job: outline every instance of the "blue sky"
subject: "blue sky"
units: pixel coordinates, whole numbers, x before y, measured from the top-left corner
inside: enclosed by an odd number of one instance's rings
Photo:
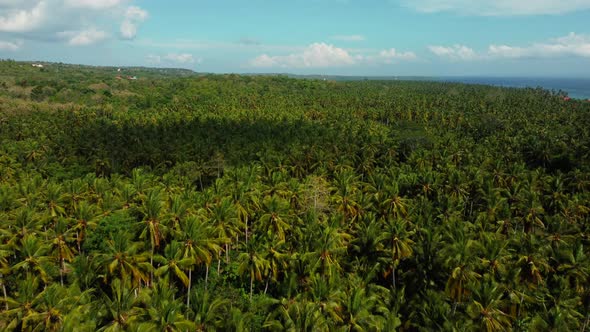
[[[202,72],[229,73],[275,72],[309,74],[446,76],[451,75],[546,76],[590,77],[590,0],[289,0],[5,0],[0,0],[0,58],[53,61],[99,65],[129,66],[180,67]]]

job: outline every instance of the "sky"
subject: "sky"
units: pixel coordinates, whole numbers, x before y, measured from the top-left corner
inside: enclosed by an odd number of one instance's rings
[[[590,0],[247,0],[0,0],[0,59],[44,61],[111,66],[139,66],[187,68],[199,72],[228,73],[277,73],[382,76],[481,76],[590,77]]]

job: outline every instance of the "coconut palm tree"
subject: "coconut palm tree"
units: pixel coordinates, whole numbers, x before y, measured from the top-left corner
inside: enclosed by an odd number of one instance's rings
[[[104,270],[104,280],[119,278],[122,280],[131,280],[133,288],[140,287],[142,283],[148,283],[150,279],[148,275],[152,269],[152,265],[147,261],[149,257],[147,253],[141,251],[142,247],[142,243],[130,241],[130,234],[124,233],[115,233],[111,239],[107,241],[107,252],[98,254],[98,259]]]
[[[142,201],[142,205],[139,207],[139,211],[143,214],[143,220],[144,226],[140,235],[140,238],[149,238],[149,242],[151,247],[150,258],[150,265],[154,266],[153,262],[154,260],[155,250],[160,247],[160,242],[164,239],[164,235],[167,230],[167,225],[162,223],[164,210],[164,202],[165,200],[164,195],[158,187],[147,191],[147,194]],[[149,283],[153,282],[153,268],[150,273]]]
[[[184,257],[184,246],[181,242],[173,241],[166,246],[163,255],[156,255],[154,259],[156,263],[160,264],[160,267],[155,270],[155,274],[158,278],[165,274],[169,283],[172,275],[179,279],[187,289],[189,285],[189,279],[184,271],[194,264],[194,260],[189,257]]]
[[[67,288],[57,284],[52,284],[38,294],[31,304],[33,308],[34,312],[25,317],[23,324],[31,326],[33,331],[58,331],[62,330],[65,321],[68,313],[73,310],[80,307],[88,306],[90,302],[90,296],[89,292],[82,292],[75,286]]]
[[[205,288],[207,288],[208,276],[213,257],[217,256],[221,249],[221,245],[225,240],[217,237],[216,230],[212,224],[203,218],[194,216],[190,216],[180,222],[180,229],[177,233],[177,238],[184,243],[183,258],[190,259],[193,264],[188,266],[187,307],[190,307],[190,297],[192,282],[192,272],[194,269],[194,265],[199,265],[204,264],[206,269],[205,282]]]
[[[195,330],[195,324],[186,318],[183,314],[185,310],[181,301],[174,298],[175,289],[166,284],[158,281],[146,296],[146,300],[149,304],[138,320],[137,328],[141,331],[159,331],[174,332]]]
[[[466,310],[468,314],[476,323],[481,331],[491,332],[498,331],[506,331],[511,329],[511,321],[509,315],[503,311],[504,305],[502,298],[504,294],[501,289],[494,285],[493,281],[486,280],[479,282],[479,287],[472,288],[472,300]]]
[[[392,287],[396,289],[396,268],[401,261],[412,256],[413,254],[413,248],[414,242],[411,238],[416,232],[410,229],[411,225],[405,220],[394,218],[390,218],[385,225],[383,233],[379,239],[383,242],[385,242],[384,247],[388,247],[392,278]]]
[[[51,246],[34,235],[27,235],[21,239],[18,248],[17,246],[18,258],[17,263],[12,266],[12,270],[18,273],[19,272],[26,274],[32,273],[40,277],[43,282],[47,284],[51,282],[50,260],[52,259],[48,256]]]
[[[143,299],[135,295],[134,288],[130,288],[130,284],[125,282],[120,279],[115,279],[110,282],[110,292],[102,292],[100,296],[100,305],[97,317],[100,322],[98,331],[113,332],[126,331],[139,322],[140,317],[143,313],[143,309],[139,305]]]
[[[248,246],[247,251],[240,254],[237,259],[239,263],[238,269],[238,273],[243,276],[247,274],[250,278],[250,301],[252,301],[254,280],[262,281],[264,275],[266,275],[269,266],[269,262],[262,257],[258,250],[257,243],[256,243],[258,239],[252,238],[249,242]]]
[[[203,292],[193,291],[190,295],[193,299],[190,309],[189,317],[191,317],[196,326],[196,331],[215,331],[221,329],[225,324],[225,317],[231,304],[230,300],[218,297],[213,297],[210,292]]]
[[[271,196],[268,196],[263,199],[262,206],[262,213],[255,225],[255,229],[262,230],[266,230],[268,237],[271,238],[275,235],[281,240],[285,241],[285,234],[291,227],[290,222],[290,206],[289,202],[275,195]]]

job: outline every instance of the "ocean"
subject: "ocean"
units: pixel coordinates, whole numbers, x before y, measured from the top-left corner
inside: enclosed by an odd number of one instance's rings
[[[590,78],[513,78],[491,77],[443,77],[438,80],[452,82],[456,82],[472,84],[481,84],[497,86],[521,88],[532,87],[532,88],[541,87],[547,90],[552,90],[557,91],[561,90],[567,92],[569,97],[579,99],[590,99]]]

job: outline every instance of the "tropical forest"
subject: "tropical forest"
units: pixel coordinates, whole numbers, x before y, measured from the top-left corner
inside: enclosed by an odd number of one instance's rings
[[[2,60],[0,68],[0,331],[590,331],[590,102],[568,98],[566,92],[532,88],[519,89],[421,80],[345,80],[293,78],[285,75],[198,74],[189,70],[101,67]]]

